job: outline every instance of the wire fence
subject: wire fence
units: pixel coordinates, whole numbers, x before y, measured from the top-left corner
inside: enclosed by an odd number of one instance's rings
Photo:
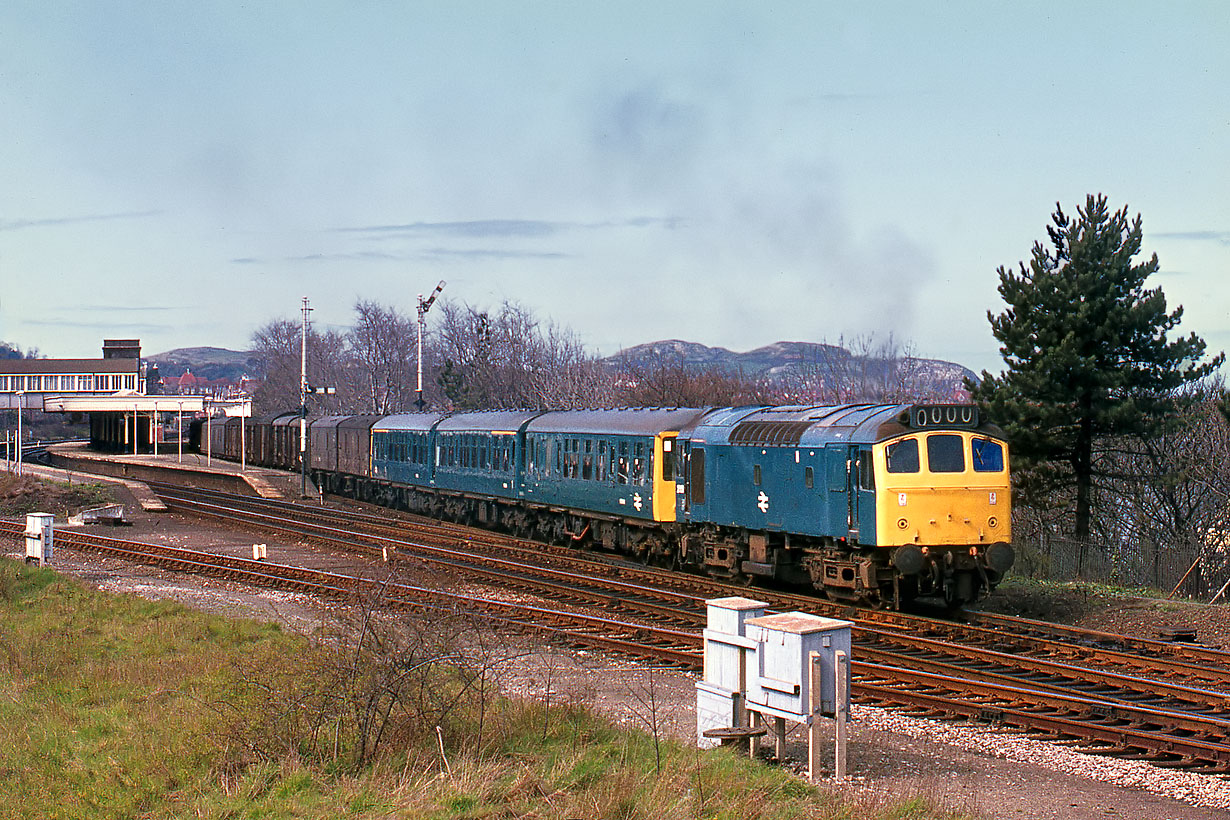
[[[1144,543],[1109,543],[1085,542],[1043,534],[1017,532],[1013,540],[1017,559],[1012,573],[1036,580],[1065,581],[1080,581],[1118,586],[1147,588],[1194,600],[1208,601],[1221,591],[1220,601],[1225,601],[1230,591],[1230,553],[1225,545],[1171,545]]]

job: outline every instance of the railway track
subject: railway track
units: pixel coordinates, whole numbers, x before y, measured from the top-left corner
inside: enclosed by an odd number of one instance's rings
[[[919,714],[956,716],[1010,727],[1084,745],[1088,752],[1143,758],[1157,764],[1214,772],[1230,771],[1230,654],[1202,648],[1184,647],[1064,628],[1054,630],[1020,619],[972,618],[973,623],[941,622],[898,613],[853,611],[790,593],[756,589],[754,595],[777,609],[797,609],[855,621],[854,695],[860,702],[887,705]],[[513,604],[395,582],[381,584],[382,599],[390,608],[458,612],[570,645],[597,646],[694,669],[699,666],[705,599],[749,592],[711,579],[666,572],[454,526],[344,512],[317,507],[157,486],[156,490],[172,508],[272,530],[392,562],[411,562],[552,599],[552,606]],[[130,551],[119,556],[193,572],[226,573],[235,580],[328,596],[374,594],[376,580],[156,546],[143,559],[126,543],[68,532],[59,535],[62,547]]]

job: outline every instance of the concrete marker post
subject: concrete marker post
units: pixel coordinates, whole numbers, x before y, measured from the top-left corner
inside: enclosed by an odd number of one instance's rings
[[[847,762],[847,723],[850,699],[849,690],[849,658],[845,650],[834,651],[835,688],[835,698],[834,709],[836,721],[835,764],[835,780],[844,782],[847,778],[846,770]]]
[[[823,672],[820,653],[814,651],[809,654],[809,712],[811,719],[808,735],[808,777],[810,782],[814,784],[818,781],[820,774],[820,721],[822,688],[821,683]]]

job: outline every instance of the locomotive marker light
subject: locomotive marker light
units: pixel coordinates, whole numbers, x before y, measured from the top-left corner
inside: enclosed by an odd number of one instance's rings
[[[417,409],[422,412],[426,406],[423,397],[422,369],[423,349],[423,338],[425,322],[425,317],[437,297],[442,291],[446,282],[441,280],[428,298],[424,300],[422,294],[418,294],[417,320],[418,325],[417,344],[417,398],[415,404]]]

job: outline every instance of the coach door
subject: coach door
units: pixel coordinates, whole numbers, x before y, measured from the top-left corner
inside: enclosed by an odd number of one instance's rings
[[[675,473],[677,432],[663,432],[655,437],[652,469],[653,497],[653,516],[655,521],[672,522],[676,520],[676,484]]]

